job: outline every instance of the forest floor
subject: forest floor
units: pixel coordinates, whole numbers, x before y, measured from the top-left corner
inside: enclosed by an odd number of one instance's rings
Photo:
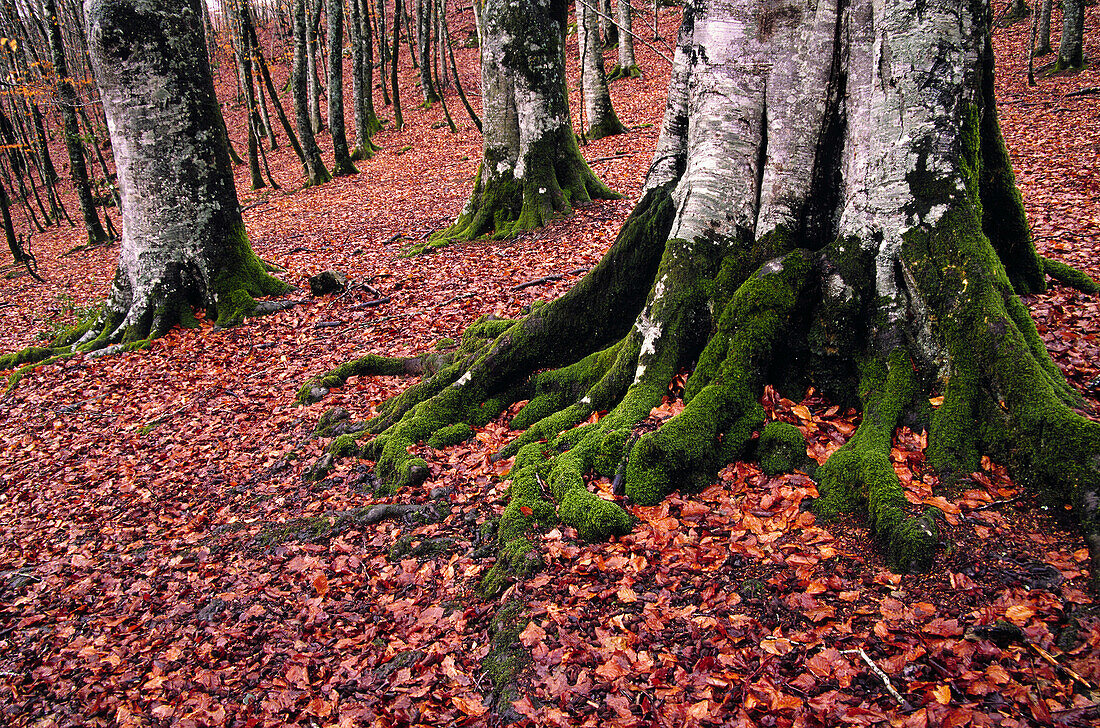
[[[821,524],[803,508],[816,493],[813,480],[798,474],[766,478],[754,464],[732,464],[702,493],[677,493],[655,508],[629,507],[639,524],[628,536],[590,545],[564,527],[536,536],[543,568],[490,602],[476,598],[474,588],[496,559],[487,527],[504,507],[508,464],[488,457],[513,435],[503,421],[488,424],[469,444],[423,453],[432,467],[428,483],[384,501],[424,505],[430,521],[357,519],[347,514],[375,503],[369,464],[346,458],[320,483],[302,479],[329,441],[312,435],[323,411],[340,405],[359,420],[409,382],[394,378],[355,379],[314,406],[295,407],[294,395],[304,380],[363,353],[410,354],[456,335],[481,314],[515,317],[533,302],[558,296],[599,260],[635,201],[659,132],[669,68],[649,47],[638,45],[644,77],[612,84],[616,109],[630,132],[582,147],[594,169],[624,200],[598,203],[519,239],[454,245],[427,257],[402,258],[401,248],[450,223],[466,200],[480,154],[480,139],[452,93],[448,100],[460,132],[448,132],[439,106],[418,110],[413,71],[404,67],[405,129],[377,134],[382,149],[353,175],[308,190],[285,143],[269,157],[281,190],[248,191],[246,169],[237,172],[250,238],[259,255],[287,268],[286,280],[305,289],[307,276],[332,267],[389,298],[376,306],[365,288],[317,299],[230,330],[175,330],[143,352],[97,358],[76,357],[32,372],[0,405],[0,723],[13,726],[398,726],[495,725],[510,717],[531,725],[940,726],[1096,725],[1100,718],[1100,606],[1085,582],[1087,550],[1065,515],[1045,511],[994,462],[949,490],[923,467],[924,434],[899,431],[892,455],[911,500],[940,506],[946,515],[946,544],[928,575],[890,574],[861,521]],[[1025,86],[1026,22],[995,33],[1001,119],[1039,249],[1100,278],[1100,95],[1067,95],[1100,85],[1100,70],[1043,79],[1037,89]],[[32,245],[47,284],[24,277],[0,279],[0,351],[23,348],[105,297],[118,246],[67,255],[81,235],[69,229],[36,236]],[[1100,300],[1056,287],[1027,301],[1051,352],[1096,415],[1100,356]],[[800,426],[813,456],[824,459],[854,431],[858,419],[811,394],[796,404],[769,391],[764,402],[773,416]],[[494,681],[485,659],[500,644],[512,647],[521,700],[493,703]],[[679,10],[660,10],[661,49],[670,57]],[[459,51],[465,89],[477,89],[477,49]],[[243,153],[241,110],[227,109],[230,133]],[[453,34],[462,38],[472,21],[455,18]],[[523,283],[555,274],[561,279],[516,290]],[[1100,57],[1096,33],[1089,33],[1089,56]]]

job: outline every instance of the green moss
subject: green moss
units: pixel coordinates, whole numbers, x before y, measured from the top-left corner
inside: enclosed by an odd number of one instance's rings
[[[335,438],[328,446],[327,451],[335,457],[348,457],[360,455],[360,449],[356,441],[356,435],[352,434],[344,434]]]
[[[490,624],[490,651],[482,661],[482,669],[490,679],[501,701],[511,701],[519,698],[516,682],[518,675],[530,662],[530,656],[523,648],[519,641],[519,635],[527,624],[525,604],[513,599],[500,607]]]
[[[624,67],[616,63],[608,74],[607,79],[609,82],[621,79],[630,78],[640,78],[642,75],[640,68],[636,65]]]
[[[55,352],[53,348],[37,347],[31,346],[19,351],[0,356],[0,370],[12,369],[29,364],[35,364],[53,356]]]
[[[910,518],[908,502],[890,460],[893,433],[904,411],[921,393],[912,363],[904,350],[894,349],[886,359],[875,358],[863,363],[860,389],[864,404],[863,420],[854,436],[818,470],[820,496],[813,505],[814,511],[823,518],[830,519],[842,512],[866,513],[873,533],[882,546],[891,568],[901,571],[924,570],[930,566],[939,534],[932,512]]]
[[[244,289],[234,289],[222,297],[219,301],[216,325],[222,327],[228,327],[237,325],[256,308],[256,300]]]
[[[1057,282],[1087,294],[1094,295],[1100,292],[1100,285],[1086,273],[1063,263],[1046,257],[1042,257],[1042,265],[1045,273]]]
[[[413,534],[402,534],[390,549],[387,554],[390,561],[397,561],[405,557],[418,558],[433,557],[450,552],[453,548],[455,542],[453,538],[444,537],[436,538],[426,538]]]
[[[562,521],[576,528],[581,538],[591,541],[604,540],[613,535],[623,535],[630,532],[634,524],[633,517],[616,504],[602,499],[582,486],[570,488],[562,500],[557,513]]]
[[[249,243],[243,223],[235,229],[228,232],[219,268],[211,285],[214,300],[217,325],[224,327],[236,325],[256,307],[254,297],[281,295],[287,292],[290,287],[267,272],[264,262],[254,253]]]
[[[800,468],[807,459],[805,439],[800,429],[792,424],[779,421],[772,421],[765,427],[760,436],[758,445],[759,459],[762,470],[768,477]]]
[[[810,253],[795,250],[783,258],[770,261],[738,287],[723,312],[712,340],[724,341],[722,362],[713,371],[706,384],[697,390],[683,410],[655,432],[642,436],[630,453],[625,473],[627,495],[637,503],[655,504],[673,487],[698,488],[705,486],[724,462],[743,455],[755,431],[764,425],[764,412],[757,400],[764,383],[764,368],[771,359],[773,349],[784,333],[811,271]]]
[[[465,423],[460,423],[440,428],[427,440],[427,444],[431,447],[437,449],[441,449],[464,442],[473,437],[474,433],[471,427]]]

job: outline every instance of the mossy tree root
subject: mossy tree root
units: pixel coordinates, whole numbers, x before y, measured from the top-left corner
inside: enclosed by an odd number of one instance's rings
[[[0,357],[0,370],[23,364],[19,372],[9,380],[9,389],[31,369],[76,354],[103,355],[143,349],[177,325],[187,328],[199,327],[194,310],[201,307],[216,318],[215,328],[224,328],[240,324],[246,316],[268,313],[287,307],[280,302],[257,303],[254,297],[277,296],[287,293],[292,287],[267,272],[274,267],[263,261],[252,252],[242,226],[234,240],[231,253],[222,262],[225,266],[212,277],[204,275],[198,265],[169,264],[155,283],[142,286],[138,293],[121,265],[117,271],[110,295],[102,307],[95,308],[83,319],[54,338],[48,347],[35,347]]]
[[[766,382],[800,391],[810,379],[830,396],[861,402],[864,418],[854,437],[817,471],[821,495],[814,508],[824,518],[847,512],[865,515],[892,569],[928,569],[940,540],[936,509],[913,509],[890,461],[893,432],[905,421],[931,422],[928,458],[946,480],[976,471],[982,452],[1003,460],[1022,484],[1033,484],[1050,503],[1074,510],[1096,564],[1100,562],[1100,426],[1072,412],[1078,398],[1049,356],[983,228],[979,210],[962,196],[931,226],[911,228],[886,273],[871,246],[855,238],[838,239],[814,251],[795,247],[792,235],[779,229],[731,253],[705,240],[669,240],[672,198],[655,189],[640,204],[606,258],[574,289],[519,321],[478,323],[436,373],[383,405],[365,431],[376,436],[359,450],[377,463],[378,478],[392,487],[417,484],[428,475],[428,464],[413,452],[421,441],[437,447],[458,441],[517,401],[528,400],[511,422],[524,432],[499,454],[514,458],[508,502],[498,527],[502,558],[482,586],[489,594],[530,566],[533,531],[561,520],[589,540],[627,533],[634,519],[612,499],[591,490],[585,480],[592,473],[612,479],[635,504],[655,504],[672,490],[705,487],[725,463],[749,455],[766,416],[759,400]],[[770,457],[771,440],[790,453],[769,471],[785,470],[804,447],[796,428],[773,424],[759,454]],[[661,404],[678,372],[694,363],[679,415],[666,419],[653,409]],[[889,275],[899,286],[893,299],[879,293],[880,275]],[[937,325],[934,331],[912,327],[918,313]],[[940,390],[945,401],[933,415],[927,398]],[[392,359],[385,365],[399,369],[408,363]]]
[[[556,161],[544,160],[528,167],[523,179],[515,179],[508,171],[498,178],[485,173],[485,161],[479,168],[470,199],[454,224],[430,237],[427,242],[409,248],[406,253],[413,255],[436,249],[452,242],[473,240],[485,236],[495,239],[507,238],[543,226],[556,217],[570,213],[574,207],[586,205],[595,199],[619,199],[619,195],[606,186],[590,169],[573,141],[568,153]]]
[[[1100,284],[1083,271],[1056,260],[1043,256],[1042,260],[1043,268],[1047,276],[1061,284],[1087,294],[1094,295],[1100,293]]]
[[[863,404],[863,420],[854,436],[818,470],[820,497],[814,503],[814,512],[828,519],[842,512],[867,511],[873,533],[882,545],[891,568],[901,571],[925,570],[931,565],[935,547],[939,539],[934,510],[917,515],[911,514],[903,489],[890,460],[893,433],[903,414],[923,395],[908,354],[897,348],[885,358],[875,358],[864,364],[860,387]]]
[[[606,79],[610,82],[627,78],[639,78],[643,75],[641,69],[636,65],[624,67],[616,63],[608,74]]]

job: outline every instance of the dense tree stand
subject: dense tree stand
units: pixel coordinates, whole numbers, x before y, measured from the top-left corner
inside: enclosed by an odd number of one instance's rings
[[[95,349],[111,351],[141,346],[178,324],[195,325],[194,309],[204,310],[222,326],[235,324],[258,308],[253,297],[283,294],[290,287],[270,274],[250,247],[239,207],[225,133],[206,55],[195,50],[204,48],[201,3],[191,0],[181,7],[130,0],[92,0],[85,6],[90,52],[112,140],[121,194],[123,229],[118,268],[103,311],[60,336],[52,345],[0,358],[0,369]]]
[[[502,238],[542,226],[551,219],[593,199],[613,199],[618,197],[595,176],[582,156],[571,125],[565,81],[565,35],[567,3],[538,0],[490,0],[485,4],[482,49],[482,73],[484,154],[469,201],[454,224],[433,237],[426,245],[411,252],[438,247],[457,240],[469,240],[486,235]]]
[[[305,385],[301,397],[313,401],[351,375],[417,373],[424,378],[333,444],[333,454],[359,453],[377,462],[377,474],[390,488],[419,484],[428,474],[426,463],[409,450],[420,441],[437,448],[462,440],[516,401],[528,400],[510,424],[525,431],[500,455],[515,456],[509,503],[500,525],[501,557],[494,578],[523,567],[531,525],[561,519],[590,540],[628,531],[633,523],[626,511],[588,489],[584,478],[592,472],[613,478],[632,503],[654,504],[672,490],[704,487],[726,462],[753,456],[766,416],[759,400],[765,383],[796,395],[812,384],[836,402],[861,405],[864,417],[855,435],[818,470],[817,514],[863,513],[895,570],[929,568],[939,539],[936,509],[922,511],[909,504],[889,460],[893,432],[902,423],[929,427],[929,459],[946,482],[976,470],[984,452],[1006,463],[1017,481],[1034,489],[1047,503],[1073,511],[1089,546],[1094,576],[1100,563],[1100,425],[1073,412],[1078,399],[1048,355],[1018,294],[1045,288],[1044,265],[1032,244],[994,108],[988,7],[949,0],[856,0],[842,9],[711,0],[685,10],[662,135],[642,198],[603,261],[571,291],[515,322],[484,320],[472,325],[457,348],[407,361],[368,356]],[[690,368],[682,412],[662,423],[650,416],[683,368]],[[944,403],[934,410],[928,399],[942,393]]]

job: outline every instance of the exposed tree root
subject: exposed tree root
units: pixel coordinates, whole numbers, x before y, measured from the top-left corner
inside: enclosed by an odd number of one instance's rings
[[[778,426],[759,439],[766,417],[759,398],[767,383],[798,397],[809,384],[837,403],[862,405],[864,419],[853,438],[819,469],[818,515],[828,518],[846,511],[865,516],[892,569],[928,569],[939,541],[935,510],[913,510],[889,460],[894,430],[900,425],[930,426],[928,458],[946,483],[973,473],[986,453],[1052,506],[1073,512],[1089,547],[1093,577],[1100,575],[1100,425],[1073,412],[1079,398],[1051,360],[1018,294],[1046,290],[1046,275],[1088,285],[1036,254],[996,116],[986,6],[930,0],[910,6],[863,2],[834,15],[831,6],[760,37],[757,16],[739,4],[699,3],[686,9],[666,116],[644,197],[603,261],[571,291],[527,316],[470,341],[404,393],[383,404],[355,439],[333,441],[332,451],[364,454],[387,487],[417,485],[429,474],[415,446],[453,443],[518,401],[528,400],[510,424],[525,431],[500,456],[514,458],[509,501],[497,529],[502,558],[482,587],[493,592],[528,563],[532,530],[560,520],[591,540],[623,534],[633,521],[616,500],[588,488],[591,473],[611,478],[632,504],[654,504],[672,490],[703,488],[731,460],[762,455],[770,472],[792,464],[798,437]],[[527,169],[544,179],[489,181],[486,161],[467,210],[444,238],[509,233],[543,221],[584,188],[579,169]],[[654,412],[683,368],[691,368],[681,413],[662,421]],[[410,361],[374,360],[354,371],[405,372]],[[911,72],[931,59],[958,72],[954,76]],[[882,12],[892,20],[850,27],[852,19]],[[944,33],[931,33],[914,19],[943,24]],[[940,393],[944,403],[933,413],[929,398]],[[334,384],[355,372],[333,373]]]
[[[1084,272],[1066,264],[1043,256],[1042,261],[1044,272],[1052,279],[1064,285],[1090,295],[1100,294],[1100,284]]]
[[[246,264],[233,275],[223,274],[213,284],[221,294],[201,296],[197,294],[197,281],[187,275],[196,272],[177,268],[172,274],[137,296],[120,267],[110,296],[104,306],[55,337],[47,347],[32,347],[0,357],[0,370],[19,368],[8,377],[5,393],[14,388],[29,371],[80,353],[94,357],[142,349],[177,325],[187,328],[198,327],[193,308],[205,308],[216,317],[216,329],[238,325],[247,317],[271,314],[295,306],[297,301],[256,301],[253,296],[281,295],[289,291],[291,287],[266,272],[278,268],[260,260],[249,249]]]
[[[406,254],[415,255],[444,246],[452,242],[472,240],[484,236],[501,239],[543,226],[556,217],[570,213],[574,207],[586,205],[595,199],[617,199],[621,197],[597,178],[587,165],[573,140],[562,158],[555,162],[546,161],[526,171],[524,179],[516,180],[508,174],[499,179],[492,179],[484,172],[484,164],[479,168],[470,200],[453,225],[433,235],[427,241],[408,247]]]
[[[643,75],[641,69],[636,65],[625,67],[625,68],[616,63],[607,75],[608,82],[614,81],[627,78],[639,78]]]
[[[993,252],[968,208],[948,213],[933,232],[907,238],[905,282],[926,293],[925,304],[938,313],[949,369],[943,404],[933,418],[927,400],[943,386],[919,345],[886,319],[862,333],[872,343],[839,356],[825,323],[844,329],[883,301],[846,286],[870,260],[856,257],[836,267],[846,240],[816,251],[795,248],[755,265],[754,260],[792,245],[782,232],[754,247],[755,254],[726,257],[718,267],[686,254],[697,247],[678,239],[659,244],[670,207],[667,195],[657,189],[638,207],[607,257],[577,288],[518,321],[483,320],[470,327],[457,349],[405,359],[365,356],[305,385],[301,397],[309,402],[356,374],[412,374],[425,379],[380,407],[377,417],[331,443],[332,455],[356,454],[375,460],[378,477],[390,488],[417,485],[428,476],[427,462],[411,452],[419,442],[439,448],[462,440],[516,401],[528,400],[510,424],[526,431],[499,455],[514,458],[509,502],[499,523],[500,560],[481,587],[490,596],[532,567],[532,530],[562,521],[590,540],[629,532],[634,520],[620,505],[590,490],[585,481],[590,472],[623,482],[630,503],[654,504],[672,490],[705,488],[724,464],[751,455],[766,418],[759,400],[765,383],[783,379],[795,369],[823,370],[830,362],[847,361],[827,382],[839,398],[848,386],[863,404],[863,421],[855,435],[817,472],[821,493],[814,510],[825,519],[847,512],[864,514],[892,569],[929,569],[940,539],[935,508],[921,514],[908,503],[889,458],[893,433],[903,421],[932,421],[929,457],[947,480],[977,470],[979,454],[988,452],[1009,462],[1017,479],[1039,485],[1052,500],[1075,510],[1094,558],[1100,560],[1100,426],[1071,412],[1076,396],[1044,351],[1027,313],[1005,278],[966,274],[965,266],[989,265]],[[685,390],[683,411],[662,423],[651,418],[678,370],[697,361]],[[804,462],[801,439],[774,427],[768,438],[785,440],[788,454],[770,471]],[[925,277],[956,264],[961,275],[935,287]],[[666,280],[702,280],[701,286],[681,285],[670,295]],[[658,281],[646,296],[637,281]],[[852,306],[847,316],[829,296]]]

